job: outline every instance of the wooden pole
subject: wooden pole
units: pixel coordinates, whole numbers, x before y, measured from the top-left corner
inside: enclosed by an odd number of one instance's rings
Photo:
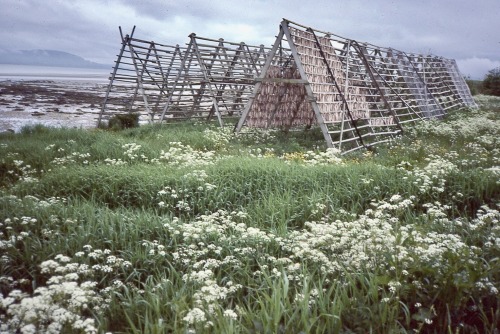
[[[118,57],[116,61],[113,69],[105,96],[98,119],[97,127],[101,127],[102,117],[105,110],[111,89],[116,76],[117,71],[119,67],[120,62],[127,44],[133,35],[135,30],[135,26],[134,26],[130,35],[123,36],[121,25],[119,28],[122,44]]]

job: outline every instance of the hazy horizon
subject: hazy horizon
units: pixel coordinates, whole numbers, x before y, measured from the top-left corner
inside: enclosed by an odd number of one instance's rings
[[[51,66],[25,65],[0,64],[0,81],[9,80],[56,80],[79,81],[89,81],[103,83],[108,83],[110,74],[112,70],[111,65],[109,69],[103,68],[77,68],[69,67]]]

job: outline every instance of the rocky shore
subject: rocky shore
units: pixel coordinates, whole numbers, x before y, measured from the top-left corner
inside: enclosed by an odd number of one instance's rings
[[[82,81],[78,80],[71,81],[59,80],[1,80],[0,85],[0,132],[18,132],[24,126],[40,124],[47,126],[81,128],[96,127],[97,120],[106,92],[107,84],[103,82]]]

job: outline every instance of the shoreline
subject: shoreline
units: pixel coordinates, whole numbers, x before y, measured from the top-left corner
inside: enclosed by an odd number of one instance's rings
[[[35,80],[31,80],[32,76],[21,76],[8,79],[0,76],[0,132],[18,132],[25,126],[30,126],[39,124],[51,127],[86,128],[96,127],[99,113],[108,85],[109,80],[97,80],[86,77],[79,77],[69,74],[62,77],[35,76]]]
[[[0,81],[11,80],[69,80],[67,79],[78,81],[84,80],[97,81],[109,81],[110,73],[112,72],[112,68],[85,68],[63,67],[40,66],[36,65],[20,65],[0,64]]]

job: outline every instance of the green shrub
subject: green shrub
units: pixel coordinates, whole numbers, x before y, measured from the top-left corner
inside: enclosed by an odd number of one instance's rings
[[[120,130],[132,128],[135,128],[139,126],[139,116],[141,116],[137,113],[129,113],[125,114],[118,114],[114,115],[109,119],[108,124],[108,128],[112,130]]]
[[[482,84],[483,88],[483,93],[489,95],[500,96],[500,67],[497,67],[497,68],[490,70],[484,79]]]

